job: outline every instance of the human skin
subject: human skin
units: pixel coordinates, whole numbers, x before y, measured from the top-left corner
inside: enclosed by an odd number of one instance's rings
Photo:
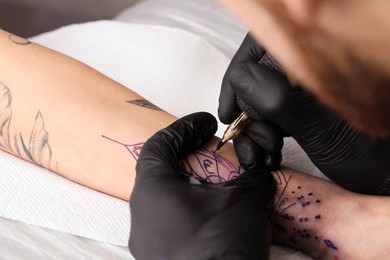
[[[27,41],[4,31],[0,31],[0,127],[0,145],[2,150],[51,170],[77,183],[124,200],[129,200],[134,183],[136,159],[143,143],[153,134],[176,120],[173,116],[155,107],[140,96],[89,67],[75,60],[51,50]],[[349,240],[360,235],[363,244],[371,246],[370,257],[375,253],[389,254],[387,247],[382,247],[385,240],[379,238],[387,236],[388,219],[382,216],[389,216],[388,198],[358,195],[337,187],[332,183],[291,170],[283,168],[273,174],[277,184],[277,195],[273,204],[272,223],[276,242],[300,249],[315,257],[334,259],[336,255],[341,259],[350,255],[358,246]],[[238,163],[231,143],[224,145],[215,158],[211,153],[219,139],[215,138],[208,143],[205,148],[197,151],[181,162],[182,168],[186,172],[211,182],[220,182],[234,178],[242,170]],[[322,201],[304,208],[295,202],[298,198],[291,192],[299,186],[307,193],[311,192]],[[300,240],[296,233],[298,229],[310,231],[312,240],[301,240],[298,245],[291,241]],[[285,213],[294,216],[294,220],[285,221]],[[316,220],[307,222],[298,220],[307,216]],[[324,240],[332,243],[337,250],[331,248],[325,244]],[[367,237],[367,230],[378,229]],[[351,228],[350,224],[359,225],[359,229]],[[372,246],[378,246],[382,250],[377,250]],[[215,170],[218,164],[220,171]],[[371,225],[378,222],[382,225]],[[315,219],[319,213],[321,218]]]
[[[383,0],[363,0],[355,1],[347,0],[337,1],[327,0],[321,1],[299,0],[222,0],[220,1],[244,22],[261,45],[276,58],[282,65],[292,83],[298,83],[309,90],[323,102],[337,112],[356,127],[367,133],[378,136],[390,137],[390,120],[388,116],[390,109],[388,102],[390,95],[390,54],[389,49],[390,37],[388,33],[390,26],[390,19],[387,13],[390,6],[390,2]]]
[[[389,208],[390,198],[383,196],[370,196],[353,193],[325,180],[289,169],[283,168],[274,173],[274,178],[276,182],[277,192],[272,206],[271,221],[274,242],[293,248],[299,249],[316,259],[327,259],[331,260],[346,259],[387,259],[390,253],[388,242],[390,219],[390,212]]]
[[[51,170],[74,182],[124,200],[128,200],[134,185],[136,160],[143,143],[156,132],[174,122],[176,118],[154,106],[137,94],[93,69],[69,57],[6,32],[0,30],[0,146],[2,150]],[[216,156],[211,152],[219,140],[215,137],[202,149],[190,155],[180,163],[182,168],[196,177],[215,182],[234,178],[241,170],[231,143]]]

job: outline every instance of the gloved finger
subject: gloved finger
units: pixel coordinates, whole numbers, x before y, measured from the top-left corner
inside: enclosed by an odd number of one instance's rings
[[[288,100],[291,91],[291,87],[286,76],[272,69],[252,61],[248,61],[236,65],[230,74],[230,84],[233,90],[242,100],[259,114],[273,121],[275,116],[278,115],[280,109]]]
[[[251,138],[251,140],[264,149],[269,153],[274,154],[279,153],[282,149],[284,143],[283,138],[288,135],[277,125],[270,121],[266,120],[260,121],[254,121],[245,128],[244,133]]]
[[[235,64],[240,63],[244,61],[253,60],[259,61],[263,56],[266,52],[252,36],[249,32],[244,39],[243,42],[240,47],[236,54],[232,60],[232,64]]]
[[[262,58],[265,53],[264,49],[260,47],[250,34],[248,33],[246,37],[235,55],[232,60],[226,72],[222,82],[221,90],[219,100],[218,116],[222,123],[229,124],[238,116],[241,111],[236,104],[236,95],[230,84],[230,73],[234,68],[238,64],[247,61],[251,61],[258,62]]]
[[[239,161],[241,166],[246,170],[253,169],[257,169],[262,168],[260,169],[274,170],[279,169],[281,161],[282,156],[280,151],[273,153],[268,152],[263,148],[255,142],[247,135],[244,133],[235,138],[233,141],[235,150]]]
[[[234,144],[235,150],[241,164],[245,169],[249,169],[257,167],[266,167],[267,169],[274,170],[279,168],[281,160],[281,151],[284,142],[282,137],[286,136],[285,132],[280,127],[269,121],[263,121],[254,121],[248,125],[241,135],[243,137],[234,138]]]
[[[158,132],[150,138],[148,140],[144,145],[141,151],[136,167],[137,178],[142,175],[146,175],[149,177],[142,177],[145,179],[163,179],[169,176],[179,178],[178,171],[179,160],[203,145],[213,137],[217,129],[217,122],[214,116],[205,112],[199,112],[184,117],[178,120],[166,128]]]
[[[263,148],[255,143],[244,133],[234,138],[233,142],[235,150],[237,156],[241,166],[246,170],[260,168],[264,168],[264,164],[267,153]]]
[[[273,154],[268,154],[265,160],[265,165],[266,169],[271,170],[269,171],[274,171],[280,169],[281,164],[282,160],[282,153],[280,152]]]

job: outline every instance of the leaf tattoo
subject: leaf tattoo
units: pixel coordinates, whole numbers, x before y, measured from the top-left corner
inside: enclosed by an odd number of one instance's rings
[[[10,107],[12,99],[9,89],[2,83],[0,81],[0,147],[10,149],[10,141],[9,128],[11,120],[12,112]]]
[[[28,148],[21,135],[20,136],[21,141],[23,149],[28,157],[37,164],[42,166],[49,167],[52,155],[52,151],[49,142],[49,137],[48,133],[45,129],[43,118],[41,112],[39,111],[36,116],[34,126],[30,138]]]
[[[11,34],[9,34],[8,38],[14,43],[18,45],[30,45],[31,43],[30,41],[24,38]]]
[[[48,133],[45,129],[44,121],[41,113],[39,110],[35,118],[33,129],[27,144],[20,133],[13,135],[13,143],[15,144],[11,145],[10,130],[10,126],[12,115],[11,102],[12,104],[12,96],[9,88],[4,83],[0,82],[0,148],[11,152],[21,157],[23,152],[34,163],[50,169],[52,151],[49,142],[49,137]]]
[[[149,101],[144,99],[140,99],[136,100],[126,101],[126,102],[142,107],[158,111],[162,111],[162,109],[158,107]]]

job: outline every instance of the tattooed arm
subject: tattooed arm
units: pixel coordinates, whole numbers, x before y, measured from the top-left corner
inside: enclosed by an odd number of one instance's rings
[[[128,201],[133,185],[135,173],[134,167],[144,141],[157,131],[174,121],[174,117],[160,110],[135,93],[91,68],[71,58],[0,30],[0,149],[51,170],[75,182]],[[272,223],[275,241],[291,247],[299,248],[317,258],[340,259],[353,255],[367,256],[361,259],[383,259],[390,254],[386,241],[389,224],[388,198],[359,195],[344,190],[329,182],[288,169],[283,169],[274,174],[277,186]],[[224,146],[219,157],[210,152],[219,140],[215,139],[206,147],[199,150],[181,162],[181,168],[185,172],[216,183],[233,178],[240,172],[232,146],[228,145]],[[375,253],[385,256],[371,257]]]
[[[0,32],[0,149],[51,170],[75,182],[122,199],[128,200],[133,186],[136,159],[144,141],[157,131],[173,122],[175,118],[128,89],[91,68],[71,58],[1,30]],[[210,181],[219,181],[228,179],[237,175],[239,168],[232,147],[226,148],[217,156],[210,152],[218,140],[214,139],[208,146],[192,155],[182,162],[181,167],[188,173]]]

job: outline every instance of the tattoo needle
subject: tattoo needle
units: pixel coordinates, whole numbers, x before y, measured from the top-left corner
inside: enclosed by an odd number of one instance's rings
[[[218,150],[222,149],[221,148],[225,143],[239,135],[244,129],[246,125],[247,125],[251,122],[251,118],[249,116],[246,112],[242,112],[229,126],[224,133],[222,138],[218,144],[215,151],[212,152],[216,153]]]

